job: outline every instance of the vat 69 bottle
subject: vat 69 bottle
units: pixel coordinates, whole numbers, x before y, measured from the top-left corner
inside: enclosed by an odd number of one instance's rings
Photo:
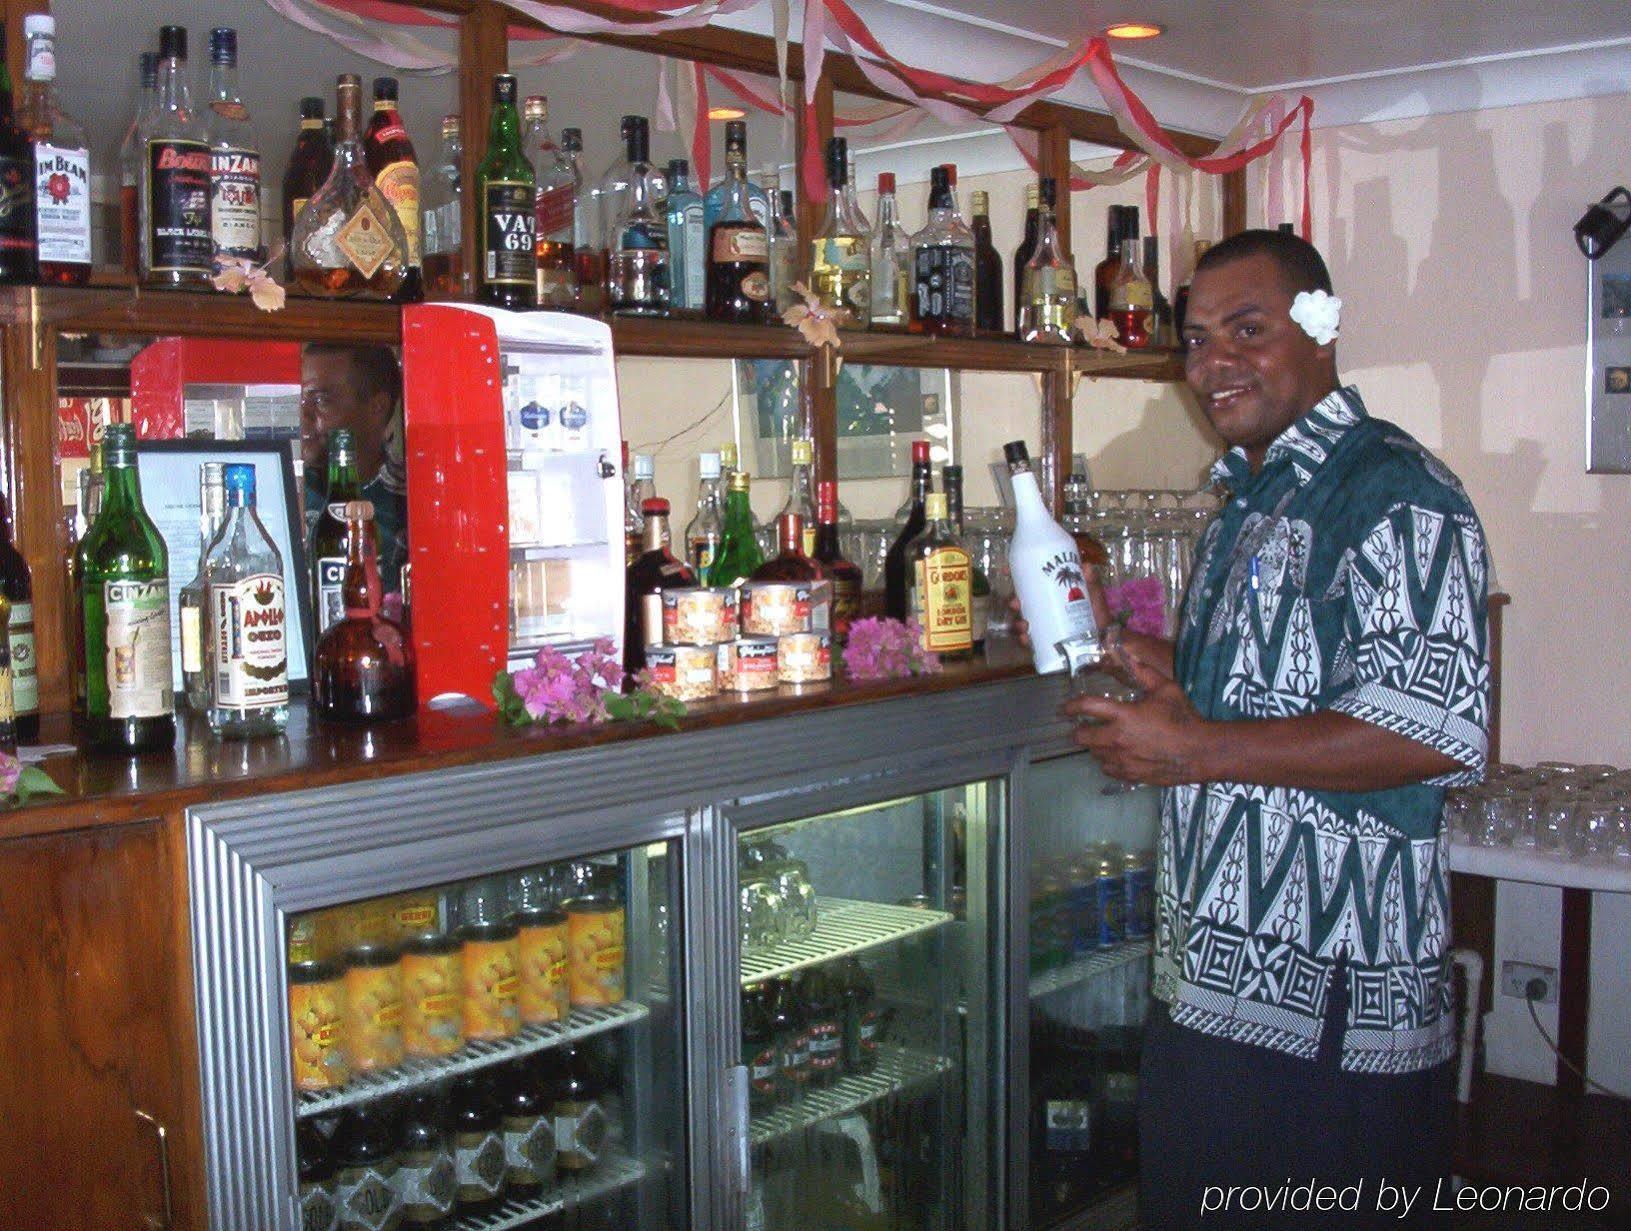
[[[477,170],[478,246],[478,301],[494,306],[516,310],[534,309],[537,300],[535,172],[522,150],[519,114],[517,110],[517,78],[502,73],[493,79],[493,101],[486,154]]]
[[[1055,522],[1044,504],[1023,441],[1005,443],[1004,452],[1010,473],[1016,514],[1015,529],[1009,545],[1009,567],[1024,619],[1028,622],[1035,667],[1041,675],[1065,670],[1067,645],[1075,658],[1093,662],[1099,655],[1099,632],[1088,591],[1087,581],[1074,537]]]

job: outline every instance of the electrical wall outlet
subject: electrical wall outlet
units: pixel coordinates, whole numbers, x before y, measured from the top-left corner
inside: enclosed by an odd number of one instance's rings
[[[1502,977],[1501,986],[1502,994],[1522,1000],[1528,999],[1528,986],[1532,980],[1538,979],[1545,984],[1544,994],[1538,998],[1539,1003],[1552,1004],[1557,1003],[1557,968],[1514,961],[1503,961],[1501,968]]]

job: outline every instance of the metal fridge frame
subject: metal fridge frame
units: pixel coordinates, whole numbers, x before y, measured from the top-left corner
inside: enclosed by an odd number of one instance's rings
[[[188,875],[207,1207],[216,1231],[292,1231],[293,1151],[284,932],[288,914],[527,865],[661,842],[676,843],[681,900],[670,905],[681,966],[685,1099],[682,1114],[690,1223],[699,1230],[730,1231],[741,1226],[741,1201],[726,1182],[742,1145],[726,1134],[733,1109],[721,1043],[736,1020],[735,821],[776,810],[828,811],[839,805],[990,778],[1005,779],[1007,823],[995,830],[1010,886],[1023,853],[1023,785],[1031,745],[1055,732],[1060,681],[1021,677],[967,688],[826,707],[778,718],[454,768],[196,806],[187,812]],[[1013,1207],[1010,1190],[1012,1099],[992,1078],[992,1223]],[[992,1023],[1011,1064],[1016,1050],[1015,1002],[1026,986],[1011,975],[1022,964],[1023,906],[999,886],[994,899],[1009,918],[1008,965],[1007,1012]]]

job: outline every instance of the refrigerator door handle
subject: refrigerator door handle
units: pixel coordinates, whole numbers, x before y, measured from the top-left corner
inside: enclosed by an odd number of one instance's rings
[[[151,1114],[137,1107],[134,1111],[135,1116],[152,1127],[156,1136],[162,1186],[163,1207],[162,1222],[149,1215],[143,1220],[155,1231],[169,1231],[173,1224],[171,1172],[168,1143],[167,1127]]]
[[[731,1161],[736,1194],[745,1195],[750,1191],[749,1093],[749,1069],[742,1064],[725,1068],[725,1084],[726,1116],[725,1133],[728,1156]]]

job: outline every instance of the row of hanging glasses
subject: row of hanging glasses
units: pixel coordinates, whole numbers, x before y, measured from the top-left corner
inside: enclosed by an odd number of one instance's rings
[[[1445,821],[1453,840],[1488,847],[1507,847],[1585,862],[1631,865],[1631,771],[1608,765],[1584,765],[1553,761],[1526,767],[1504,764],[1491,765],[1485,783],[1446,792]]]

